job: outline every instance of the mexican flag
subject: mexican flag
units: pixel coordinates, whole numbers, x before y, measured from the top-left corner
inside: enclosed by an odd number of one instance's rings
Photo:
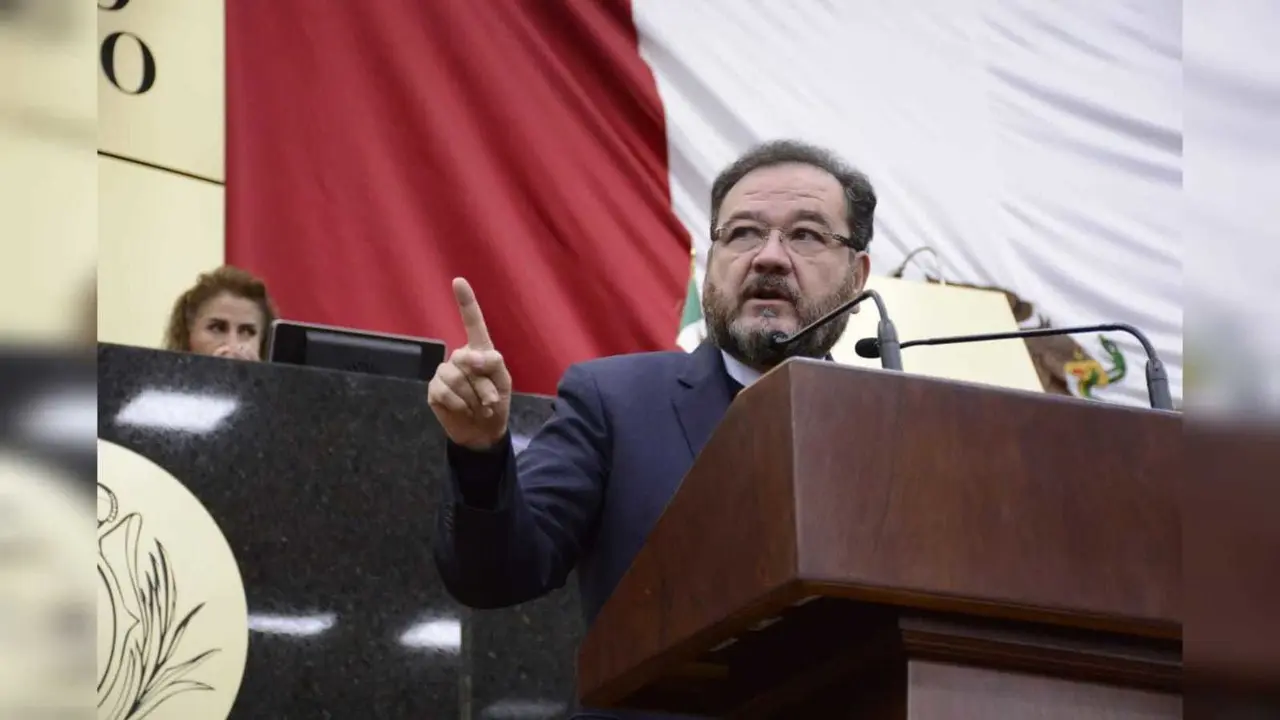
[[[690,272],[689,282],[677,337],[677,345],[686,351],[691,352],[702,342],[706,335],[701,304],[701,293],[697,275],[696,260]]]
[[[459,274],[471,280],[519,391],[550,393],[568,364],[605,355],[697,345],[712,180],[727,164],[758,142],[789,136],[831,148],[870,176],[880,196],[872,272],[889,272],[913,249],[929,246],[941,257],[949,282],[1010,289],[1056,325],[1125,320],[1149,332],[1169,368],[1175,396],[1181,391],[1181,251],[1177,208],[1181,202],[1181,29],[1177,9],[1160,4],[955,1],[935,3],[559,0],[555,2],[412,1],[338,2],[227,0],[227,258],[265,276],[287,317],[463,342],[448,282]],[[1141,349],[1126,336],[1106,338],[1137,372],[1111,372],[1100,398],[1142,402]],[[1085,351],[1109,369],[1113,353],[1096,338],[1080,339]]]

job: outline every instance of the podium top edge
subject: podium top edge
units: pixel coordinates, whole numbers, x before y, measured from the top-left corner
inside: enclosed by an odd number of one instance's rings
[[[1128,412],[1180,419],[1184,416],[1182,410],[1161,410],[1150,407],[1110,403],[1076,397],[1043,392],[1037,392],[968,380],[959,380],[909,372],[851,365],[833,361],[804,357],[792,357],[765,373],[758,382],[762,382],[786,372],[790,372],[790,368],[804,368],[804,372],[842,373],[874,375],[943,387],[958,387],[1039,402],[1066,404],[1101,412]]]

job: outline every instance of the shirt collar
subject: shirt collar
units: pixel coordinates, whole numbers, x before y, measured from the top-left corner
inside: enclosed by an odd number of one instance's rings
[[[727,374],[744,388],[749,386],[761,377],[762,373],[747,366],[740,361],[721,350],[721,352]]]

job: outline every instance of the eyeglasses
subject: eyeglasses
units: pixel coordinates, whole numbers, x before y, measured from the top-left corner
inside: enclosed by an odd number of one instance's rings
[[[784,247],[798,256],[814,257],[841,245],[857,249],[848,237],[809,225],[799,225],[788,228],[777,228],[751,221],[734,221],[716,229],[713,234],[713,240],[735,254],[755,252],[764,246],[775,230],[779,231]]]

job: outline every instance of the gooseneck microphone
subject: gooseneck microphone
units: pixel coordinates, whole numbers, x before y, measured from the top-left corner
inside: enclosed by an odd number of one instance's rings
[[[869,298],[876,304],[880,319],[877,327],[877,337],[870,339],[875,343],[876,355],[863,357],[879,357],[883,369],[902,371],[902,366],[897,331],[889,317],[882,299],[876,291],[868,289],[863,291],[851,300],[845,303],[789,336],[783,333],[776,333],[771,339],[774,347],[782,347],[793,343],[831,322]]]
[[[1133,326],[1121,322],[1095,325],[1058,328],[1044,328],[995,333],[921,339],[907,341],[893,347],[892,352],[897,353],[902,349],[914,346],[958,344],[999,340],[1068,335],[1098,332],[1122,332],[1131,335],[1141,344],[1147,357],[1146,370],[1146,381],[1150,405],[1153,409],[1172,410],[1173,406],[1166,369],[1160,360],[1153,345],[1143,333]],[[855,345],[855,351],[860,357],[872,359],[883,355],[883,349],[878,338],[862,338]]]

